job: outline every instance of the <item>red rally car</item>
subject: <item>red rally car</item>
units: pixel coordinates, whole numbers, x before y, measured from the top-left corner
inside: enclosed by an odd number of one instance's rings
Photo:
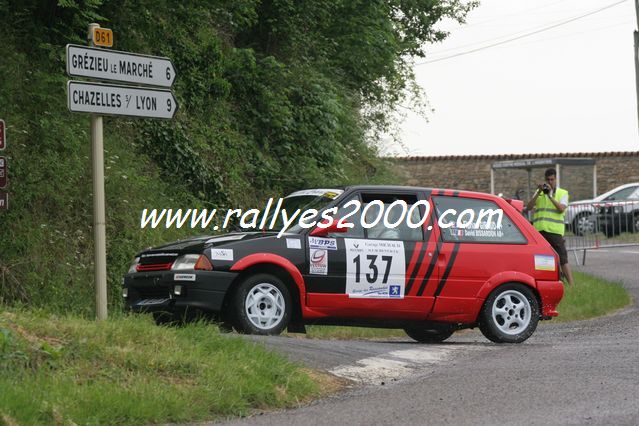
[[[559,260],[552,248],[521,214],[523,204],[483,193],[410,187],[382,186],[352,186],[347,188],[302,190],[285,197],[280,207],[290,213],[296,210],[316,209],[317,224],[309,227],[309,221],[296,223],[282,233],[283,221],[275,210],[263,223],[271,224],[270,229],[188,239],[144,251],[137,256],[122,284],[126,309],[176,317],[192,311],[211,313],[243,334],[278,334],[286,328],[293,332],[303,332],[305,324],[321,324],[400,328],[418,342],[442,342],[459,329],[478,327],[487,339],[500,343],[520,343],[532,335],[539,321],[557,316],[556,308],[563,295],[563,285],[559,278]]]

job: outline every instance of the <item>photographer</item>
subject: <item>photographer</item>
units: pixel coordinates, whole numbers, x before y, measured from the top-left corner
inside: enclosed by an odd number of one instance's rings
[[[574,284],[571,269],[568,263],[567,253],[563,236],[565,228],[564,219],[565,211],[568,205],[569,192],[561,188],[557,187],[556,174],[556,170],[551,168],[545,171],[545,183],[539,185],[532,199],[527,203],[527,210],[534,210],[533,215],[533,225],[551,245],[559,255],[562,272],[566,277],[570,286]]]

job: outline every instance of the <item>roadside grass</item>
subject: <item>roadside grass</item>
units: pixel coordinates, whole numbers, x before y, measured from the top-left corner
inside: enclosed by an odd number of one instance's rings
[[[631,303],[631,297],[620,283],[612,282],[584,273],[573,271],[575,286],[564,285],[565,291],[564,296],[558,307],[559,315],[553,321],[563,322],[587,319],[605,315],[627,306]]]
[[[329,377],[316,372],[309,372],[256,344],[237,337],[221,336],[216,326],[203,323],[196,323],[181,327],[158,327],[148,316],[124,316],[99,323],[80,318],[14,310],[0,311],[0,424],[139,424],[198,421],[248,414],[253,410],[296,406],[335,388]]]
[[[632,302],[630,296],[620,283],[612,282],[580,272],[573,272],[576,284],[572,287],[565,285],[565,294],[558,308],[560,315],[550,322],[563,322],[587,319],[605,315],[627,306]],[[354,327],[326,326],[307,326],[306,338],[321,339],[350,340],[360,340],[407,337],[403,330],[395,329],[385,329]]]

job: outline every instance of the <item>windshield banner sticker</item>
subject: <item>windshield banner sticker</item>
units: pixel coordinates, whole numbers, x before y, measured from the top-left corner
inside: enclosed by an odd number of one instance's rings
[[[346,293],[353,298],[403,298],[405,282],[405,256],[404,245],[402,241],[373,240],[357,239],[345,239],[347,276],[346,281]]]

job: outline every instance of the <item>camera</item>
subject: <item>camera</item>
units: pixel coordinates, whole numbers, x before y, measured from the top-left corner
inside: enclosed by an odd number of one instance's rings
[[[545,194],[549,194],[551,192],[551,188],[548,184],[544,183],[542,186],[542,192]]]

